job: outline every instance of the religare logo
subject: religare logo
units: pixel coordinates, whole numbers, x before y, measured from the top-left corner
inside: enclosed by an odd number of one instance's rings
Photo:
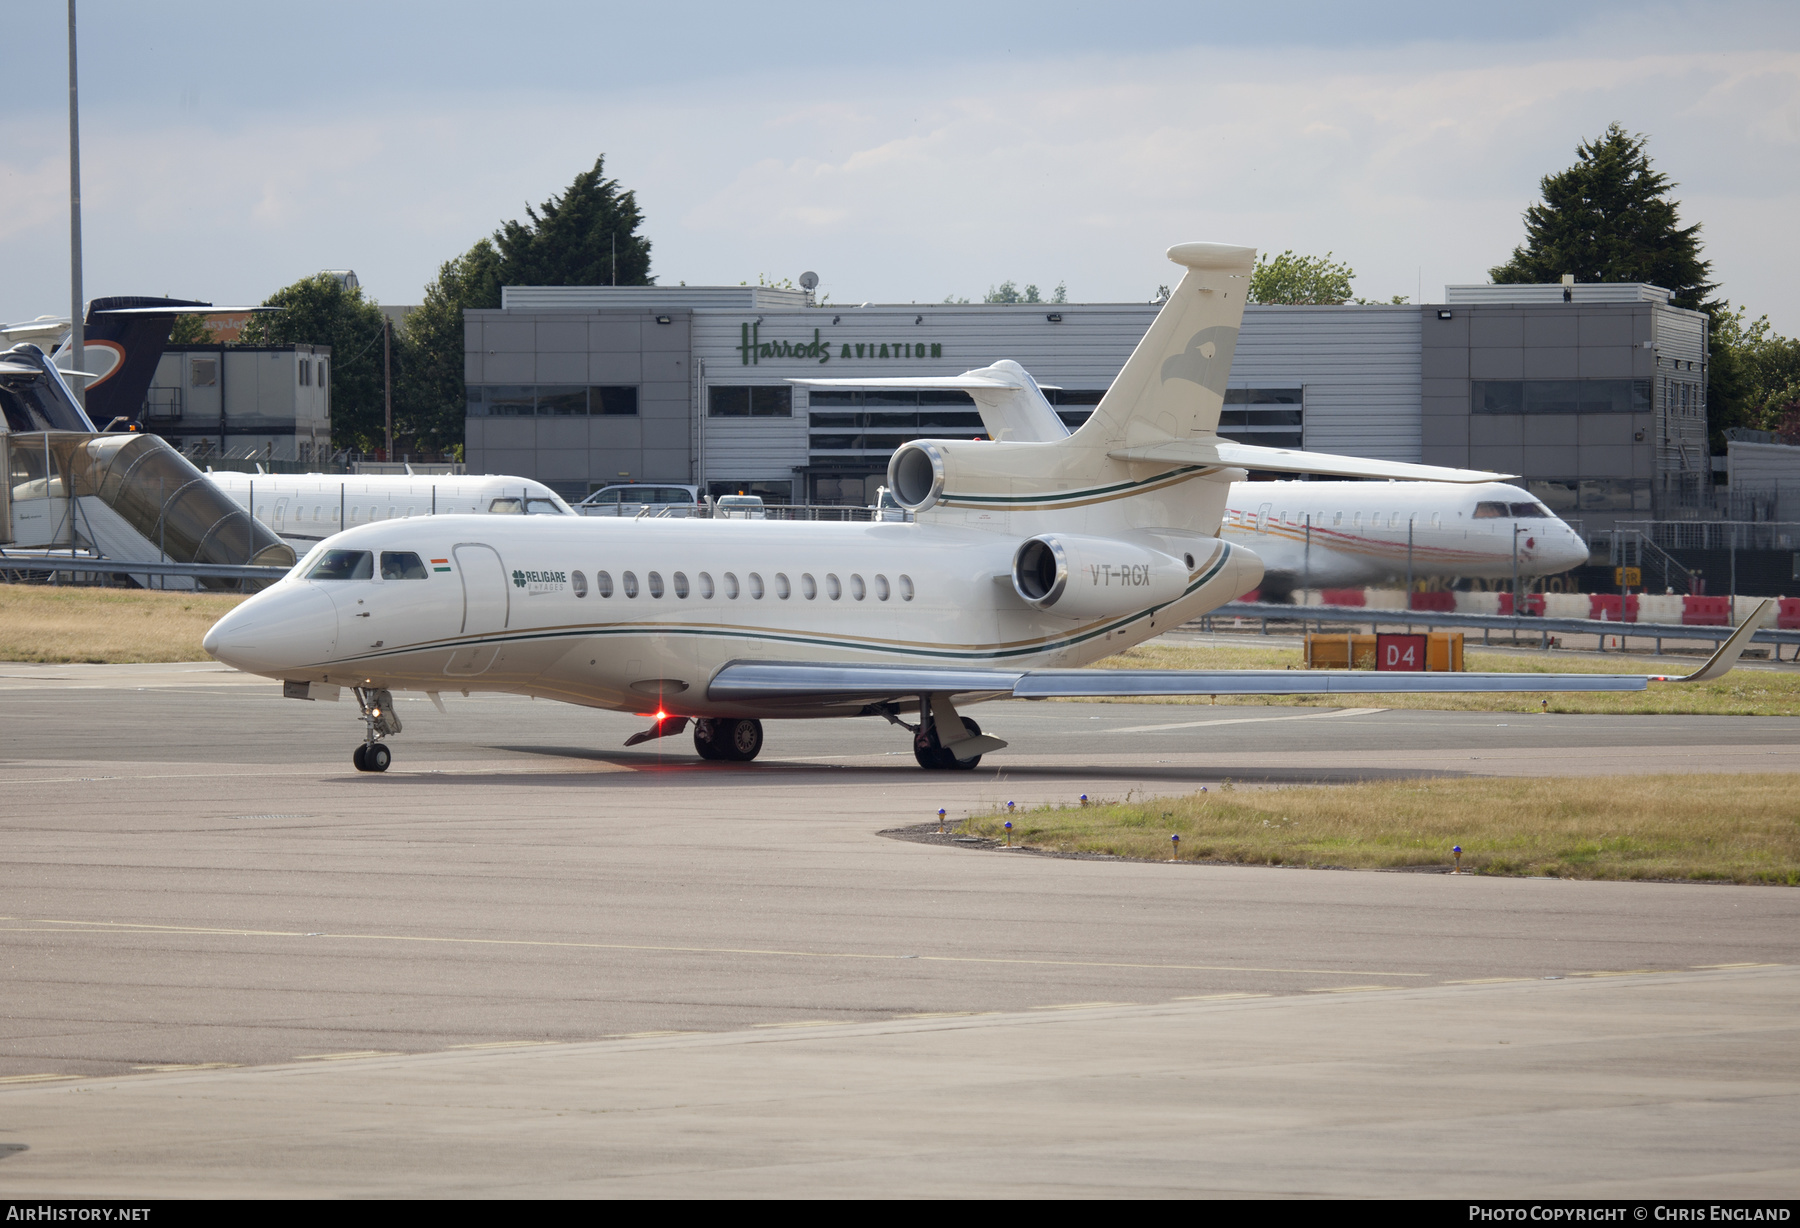
[[[760,337],[760,322],[742,324],[739,349],[742,365],[760,365],[761,360],[807,360],[822,364],[832,361],[832,343],[822,340],[820,328],[814,328],[812,340],[808,342],[775,341],[763,342]],[[889,343],[842,343],[836,356],[839,360],[861,359],[918,359],[943,357],[942,342],[893,342]]]

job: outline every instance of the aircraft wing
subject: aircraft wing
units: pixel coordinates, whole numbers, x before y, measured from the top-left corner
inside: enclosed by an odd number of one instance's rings
[[[1773,602],[1765,600],[1699,670],[1684,676],[1585,674],[1402,672],[1358,670],[1105,670],[1071,669],[1016,670],[929,665],[875,665],[790,661],[734,661],[718,670],[707,689],[708,699],[720,702],[810,703],[878,703],[933,693],[1007,695],[1020,699],[1168,697],[1176,696],[1608,692],[1643,691],[1650,682],[1699,682],[1720,678],[1733,667]]]
[[[1112,451],[1107,455],[1120,460],[1230,466],[1268,471],[1338,477],[1474,483],[1508,480],[1509,474],[1330,454],[1238,443],[1215,435]]]

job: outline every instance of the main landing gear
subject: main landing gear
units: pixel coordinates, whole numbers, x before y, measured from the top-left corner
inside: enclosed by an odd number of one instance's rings
[[[764,745],[761,722],[755,719],[703,718],[695,721],[694,740],[697,753],[704,759],[745,762],[755,759]]]
[[[892,704],[871,705],[864,713],[883,716],[887,721],[912,731],[915,759],[921,767],[928,770],[973,770],[986,752],[1003,748],[1008,744],[999,738],[983,734],[978,723],[957,713],[948,692],[920,695],[919,706],[921,718],[916,727],[901,720]],[[960,736],[952,736],[951,731],[961,730]]]
[[[357,770],[367,772],[386,772],[392,761],[391,749],[378,739],[399,734],[403,726],[394,710],[391,693],[385,689],[358,688],[352,689],[358,701],[366,728],[364,742],[355,748],[352,759]]]

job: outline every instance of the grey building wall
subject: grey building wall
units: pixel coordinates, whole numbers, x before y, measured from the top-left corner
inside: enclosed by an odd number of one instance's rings
[[[560,387],[632,386],[638,389],[636,416],[500,417],[473,414],[466,419],[466,458],[470,472],[513,474],[537,479],[568,495],[585,496],[591,479],[690,482],[693,470],[691,311],[510,312],[502,310],[465,311],[465,381],[471,388],[525,386]]]
[[[1552,301],[1532,304],[1465,303],[1421,308],[1420,421],[1423,462],[1519,474],[1553,509],[1596,529],[1619,519],[1648,517],[1678,469],[1682,446],[1705,461],[1704,401],[1691,386],[1703,387],[1704,317],[1652,301]],[[1642,412],[1475,413],[1474,386],[1483,382],[1595,381],[1631,380],[1650,391]],[[1683,414],[1670,401],[1684,383],[1690,385]]]

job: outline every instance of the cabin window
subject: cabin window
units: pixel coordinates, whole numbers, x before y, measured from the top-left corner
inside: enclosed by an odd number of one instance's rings
[[[406,518],[412,518],[415,514],[415,505],[409,505],[406,510],[405,515]]]
[[[913,583],[909,576],[903,574],[898,577],[899,592],[903,601],[912,601],[914,597],[914,588]]]
[[[517,497],[499,497],[490,501],[489,514],[522,514],[523,510],[521,499]]]
[[[736,600],[739,595],[739,583],[735,574],[728,572],[723,574],[724,595],[729,600]]]
[[[337,523],[339,517],[342,509],[333,509],[331,515],[331,523]]]
[[[312,567],[306,577],[311,580],[371,580],[373,573],[373,558],[370,552],[364,551],[333,549],[325,551],[319,562]]]
[[[759,600],[764,596],[764,587],[763,580],[759,573],[748,573],[748,590],[752,599]]]
[[[702,572],[697,575],[700,598],[705,599],[711,599],[714,595],[714,582],[709,573]]]
[[[1431,524],[1433,528],[1441,528],[1441,513],[1434,512],[1431,517]]]
[[[1360,511],[1353,514],[1352,528],[1356,530],[1360,530],[1362,526],[1362,514]]]
[[[613,594],[613,581],[609,571],[601,570],[596,573],[595,583],[598,594],[601,598],[610,598]]]
[[[815,578],[809,573],[804,573],[801,577],[801,591],[805,599],[810,600],[816,599],[818,588]]]
[[[778,598],[784,600],[789,599],[791,595],[791,584],[785,573],[776,573],[774,580],[775,591]]]
[[[381,575],[383,580],[418,580],[429,579],[430,573],[418,554],[409,552],[383,552],[381,556]]]
[[[850,578],[850,588],[853,599],[859,601],[864,600],[866,595],[866,586],[862,577],[858,574],[853,574]]]
[[[638,594],[638,581],[634,572],[628,570],[622,574],[622,587],[624,595],[628,598],[635,598]]]
[[[315,506],[314,512],[312,520],[316,523],[321,522],[323,518],[322,512],[323,512],[322,506]]]
[[[1505,502],[1493,501],[1482,501],[1477,504],[1473,515],[1474,519],[1498,519],[1505,518],[1508,514],[1508,506]]]
[[[350,510],[349,517],[347,523],[354,524],[360,516],[360,506],[352,506]]]
[[[1341,525],[1343,520],[1343,515],[1341,511],[1334,513],[1333,520],[1333,525],[1336,526]]]
[[[1551,514],[1547,508],[1540,503],[1534,501],[1530,502],[1516,503],[1511,504],[1511,514],[1516,517],[1523,518],[1548,518]]]
[[[827,574],[825,585],[828,598],[835,601],[840,599],[842,592],[841,584],[838,577],[834,574]]]
[[[577,570],[570,573],[571,588],[576,598],[585,598],[588,591],[587,581],[583,572]]]
[[[664,585],[663,578],[660,573],[653,571],[647,575],[647,584],[649,595],[653,598],[660,599],[664,594]]]
[[[674,595],[679,599],[686,599],[689,594],[689,580],[685,573],[675,572],[672,578]]]
[[[876,594],[879,601],[888,601],[890,596],[890,589],[888,581],[884,574],[876,574],[874,581]]]

